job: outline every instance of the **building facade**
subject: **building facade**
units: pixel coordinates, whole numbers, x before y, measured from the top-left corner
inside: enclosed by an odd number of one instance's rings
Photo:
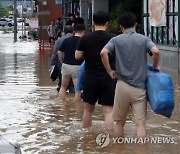
[[[61,1],[55,0],[36,0],[36,3],[38,7],[38,12],[37,10],[38,14],[39,24],[38,31],[39,39],[40,39],[46,42],[49,40],[49,35],[48,37],[47,29],[51,22],[51,20],[57,20],[58,17],[61,17],[62,19],[62,5]]]
[[[144,34],[152,39],[154,43],[156,43],[161,51],[161,58],[160,65],[163,71],[164,71],[170,74],[173,78],[175,83],[180,83],[180,13],[179,8],[180,10],[180,4],[179,0],[168,0],[162,1],[164,0],[159,1],[149,0],[143,0],[143,8],[142,21]],[[156,16],[153,16],[153,11],[155,11]],[[149,58],[149,62],[153,61]]]
[[[81,17],[84,19],[85,23],[86,26],[89,27],[92,25],[92,14],[97,11],[102,10],[106,12],[109,12],[109,0],[63,0],[63,14],[64,24],[68,16],[68,13],[74,13],[79,12]]]
[[[180,4],[179,0],[140,0],[138,5],[139,5],[143,6],[141,10],[133,10],[135,14],[140,14],[142,17],[142,23],[140,23],[142,31],[143,34],[151,38],[155,44],[160,48],[161,54],[160,66],[162,70],[168,73],[172,76],[175,83],[180,83],[180,10]],[[80,0],[80,11],[81,15],[85,20],[88,25],[89,19],[91,17],[90,21],[91,19],[92,21],[92,14],[97,11],[102,10],[107,12],[116,6],[121,4],[121,5],[126,1],[120,0]],[[153,14],[153,10],[155,14],[154,18],[158,17],[160,18],[162,15],[162,18],[159,25],[152,22]],[[90,13],[89,11],[89,4],[91,4],[92,9]],[[152,58],[149,58],[148,61],[150,63],[152,62]],[[164,12],[164,17],[163,15]]]
[[[180,13],[179,8],[180,10],[180,4],[179,0],[143,0],[135,2],[138,3],[132,5],[142,5],[141,9],[137,10],[132,10],[141,17],[141,23],[140,23],[143,34],[149,37],[156,43],[159,48],[161,52],[161,56],[160,65],[162,70],[170,74],[173,78],[175,83],[180,83]],[[123,5],[126,1],[124,0],[38,0],[39,5],[39,20],[40,38],[44,38],[48,35],[46,30],[49,23],[51,19],[55,19],[59,16],[63,16],[64,24],[67,19],[68,13],[73,13],[80,12],[81,17],[85,20],[86,27],[90,27],[92,24],[92,13],[102,10],[106,12],[115,8],[115,6]],[[154,18],[159,17],[163,15],[161,23],[156,25],[151,20],[153,13],[152,8],[155,7],[155,15]],[[53,8],[56,4],[56,1],[62,2],[62,6],[57,11]],[[42,4],[43,1],[47,1],[50,5],[44,6]],[[150,63],[152,62],[152,58],[149,58],[148,61]],[[156,14],[159,10],[159,15]]]

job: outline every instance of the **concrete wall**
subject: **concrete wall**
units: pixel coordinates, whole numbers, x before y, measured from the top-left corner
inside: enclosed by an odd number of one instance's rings
[[[176,47],[162,46],[158,46],[158,49],[159,47],[161,53],[160,64],[159,64],[162,71],[163,71],[171,75],[173,79],[174,83],[180,83],[180,48]],[[152,57],[149,57],[148,55],[148,63],[152,63]]]
[[[109,0],[80,0],[80,14],[83,19],[84,19],[85,23],[85,25],[88,25],[88,6],[91,2],[92,4],[92,14],[96,13],[94,12],[102,11],[109,12]]]
[[[92,12],[94,13],[100,11],[110,12],[109,11],[109,0],[92,0]]]
[[[81,5],[80,10],[80,15],[84,20],[85,25],[89,24],[88,23],[88,5],[91,0],[80,0],[80,7]]]

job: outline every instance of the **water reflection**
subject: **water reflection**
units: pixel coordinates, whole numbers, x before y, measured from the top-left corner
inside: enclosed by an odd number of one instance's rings
[[[49,49],[45,50],[47,51],[41,50],[37,50],[38,53],[37,58],[38,56],[38,60],[36,72],[39,80],[38,82],[38,86],[44,86],[51,85],[53,84],[49,78],[50,74],[49,76],[50,63],[51,53],[52,51]]]
[[[148,106],[148,116],[147,129],[149,137],[163,136],[176,138],[176,144],[151,144],[149,143],[144,145],[134,144],[116,144],[110,143],[106,148],[101,148],[96,145],[95,139],[98,134],[105,131],[104,124],[103,115],[101,112],[101,106],[97,106],[93,118],[93,123],[91,129],[82,129],[83,102],[74,102],[72,93],[67,95],[68,101],[64,103],[60,103],[56,89],[56,83],[52,83],[49,78],[49,68],[50,64],[51,50],[39,51],[37,42],[19,42],[15,44],[12,43],[12,37],[8,34],[4,37],[0,36],[0,102],[1,108],[0,117],[0,134],[6,139],[16,139],[20,144],[24,153],[34,154],[79,153],[105,153],[118,154],[116,153],[128,154],[132,153],[139,154],[148,154],[152,153],[159,154],[177,154],[179,146],[177,144],[180,140],[179,115],[180,91],[178,84],[175,88],[175,94],[176,106],[171,119],[168,119],[154,114]],[[132,121],[131,114],[129,114],[127,123],[125,127],[125,135],[129,137],[135,137],[136,128],[134,123]]]

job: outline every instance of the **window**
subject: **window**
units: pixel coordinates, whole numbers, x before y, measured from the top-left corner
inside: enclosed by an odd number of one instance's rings
[[[143,27],[144,33],[147,37],[148,36],[157,44],[169,45],[178,46],[178,25],[178,0],[168,0],[164,1],[166,2],[165,8],[166,10],[165,15],[166,13],[166,25],[160,26],[154,27],[156,26],[151,26],[150,22],[150,12],[149,8],[150,0],[143,0]]]
[[[68,16],[69,13],[74,13],[75,15],[75,13],[80,11],[80,9],[79,0],[63,0],[63,17],[66,23]]]

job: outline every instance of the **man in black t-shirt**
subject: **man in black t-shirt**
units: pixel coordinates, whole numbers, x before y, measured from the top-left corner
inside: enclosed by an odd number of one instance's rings
[[[66,23],[66,25],[70,25],[70,26],[74,27],[74,21],[75,23],[74,19],[75,21],[75,15],[73,13],[69,13],[68,16],[69,17]]]
[[[58,37],[61,37],[61,33],[63,32],[63,24],[61,19],[60,16],[57,20],[56,24],[57,34],[56,39],[58,39]]]
[[[95,104],[98,100],[98,103],[102,105],[102,109],[104,114],[105,120],[105,125],[108,132],[112,133],[113,131],[112,109],[114,100],[115,86],[116,82],[110,78],[103,65],[101,60],[100,53],[102,49],[108,42],[111,38],[111,35],[105,31],[107,27],[108,23],[108,15],[104,12],[98,12],[93,15],[93,19],[95,27],[95,32],[91,33],[88,34],[81,38],[77,49],[75,55],[76,59],[80,59],[84,57],[85,61],[85,70],[84,87],[83,91],[84,95],[83,101],[86,102],[84,110],[83,119],[83,127],[86,128],[91,126],[92,120],[92,115],[95,108]],[[112,69],[114,68],[114,61],[112,57],[109,57]]]
[[[78,70],[80,65],[82,64],[83,60],[76,60],[75,57],[75,52],[80,39],[85,33],[85,26],[80,24],[77,24],[75,27],[74,32],[75,30],[75,35],[67,38],[64,40],[58,52],[58,57],[62,64],[62,71],[61,69],[62,77],[62,82],[60,90],[59,95],[60,100],[64,101],[65,99],[66,90],[68,86],[70,79],[72,78],[74,86],[75,92],[75,99],[76,101],[80,99],[80,92],[78,92],[76,91],[77,79]],[[64,53],[64,57],[63,58],[62,53]]]
[[[80,18],[80,13],[78,12],[76,12],[75,17],[75,25],[78,24],[84,24],[84,20],[81,16]]]

